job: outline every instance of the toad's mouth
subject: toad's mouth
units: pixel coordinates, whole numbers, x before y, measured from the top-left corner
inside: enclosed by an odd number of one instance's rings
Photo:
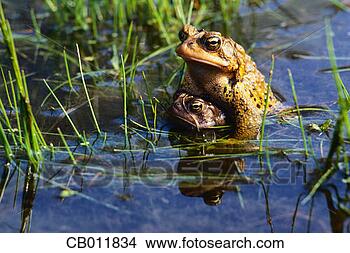
[[[180,116],[179,111],[175,106],[172,106],[169,110],[170,115],[173,117],[175,116],[176,119],[183,124],[187,125],[188,124],[193,127],[198,129],[196,130],[199,130],[200,129],[199,124],[196,119],[192,117],[192,121],[184,117]]]
[[[175,115],[175,116],[179,121],[180,119],[180,122],[186,123],[192,126],[193,127],[199,128],[195,125],[197,124],[195,124],[189,120],[185,118],[178,115]]]
[[[229,65],[220,61],[215,61],[214,59],[210,60],[205,60],[201,54],[194,52],[194,51],[187,48],[183,45],[180,45],[176,50],[177,55],[184,59],[187,62],[195,62],[200,63],[218,68],[222,69],[228,66]]]
[[[212,66],[217,68],[221,68],[224,67],[214,62],[209,61],[202,59],[194,57],[177,54],[181,57],[188,63],[194,62],[201,63],[203,64]]]

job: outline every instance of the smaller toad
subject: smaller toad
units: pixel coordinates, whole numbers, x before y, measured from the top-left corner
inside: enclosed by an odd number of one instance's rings
[[[218,108],[211,103],[200,98],[195,96],[190,95],[186,93],[180,93],[175,96],[174,101],[169,110],[170,116],[176,119],[179,124],[183,126],[191,126],[197,129],[197,130],[209,128],[216,126],[221,126],[226,124],[224,113]]]

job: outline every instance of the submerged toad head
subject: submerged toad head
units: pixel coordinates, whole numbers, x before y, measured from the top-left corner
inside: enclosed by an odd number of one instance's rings
[[[175,99],[169,110],[169,112],[174,119],[175,117],[181,125],[194,127],[199,130],[200,129],[204,129],[212,127],[217,126],[225,125],[225,116],[220,109],[215,106],[211,103],[204,100],[198,97],[193,96],[186,93],[180,93]]]

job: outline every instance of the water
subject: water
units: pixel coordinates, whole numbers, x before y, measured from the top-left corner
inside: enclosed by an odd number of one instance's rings
[[[0,232],[15,232],[30,221],[30,232],[271,232],[349,232],[349,215],[341,206],[349,207],[347,185],[341,182],[343,172],[336,173],[310,202],[301,204],[310,186],[320,172],[317,165],[326,157],[330,142],[326,135],[310,134],[316,158],[309,157],[306,161],[302,153],[303,143],[296,118],[289,123],[279,124],[276,118],[269,119],[267,133],[270,149],[270,162],[275,175],[270,178],[266,172],[268,165],[265,155],[263,159],[263,174],[256,151],[256,143],[242,145],[227,137],[227,132],[221,130],[198,133],[174,129],[164,110],[160,105],[157,126],[158,130],[154,136],[130,122],[130,150],[124,150],[123,112],[120,86],[113,76],[99,73],[100,77],[86,78],[89,84],[95,82],[96,86],[89,89],[101,128],[108,134],[106,140],[98,139],[94,145],[94,155],[80,146],[76,151],[87,156],[80,155],[78,167],[71,165],[65,152],[57,152],[53,160],[46,154],[45,167],[36,190],[31,175],[26,175],[26,160],[20,160],[22,170],[12,170],[0,207]],[[330,67],[328,59],[317,59],[328,55],[324,27],[324,17],[330,17],[334,35],[336,55],[343,57],[338,62],[339,66],[349,66],[350,15],[346,12],[337,11],[326,1],[313,1],[269,1],[260,9],[243,8],[240,21],[226,32],[247,48],[255,44],[252,54],[262,72],[267,76],[270,66],[270,55],[274,50],[276,57],[273,86],[287,98],[286,106],[294,104],[286,69],[291,69],[295,80],[299,104],[327,105],[336,112],[337,92],[331,74],[320,71]],[[35,45],[19,41],[18,46],[21,50],[21,63],[30,75],[29,80],[32,101],[40,126],[49,133],[60,127],[64,133],[73,134],[72,129],[54,100],[50,98],[41,106],[48,92],[40,78],[46,78],[53,87],[56,81],[65,81],[62,57],[56,57],[39,48],[39,54],[35,54]],[[171,96],[178,86],[164,87],[169,76],[181,63],[170,51],[152,59],[138,69],[135,81],[135,90],[147,100],[145,83],[142,79],[141,70],[146,74],[152,94],[166,107],[171,101]],[[76,97],[65,87],[57,91],[66,108],[73,108],[71,116],[78,128],[90,133],[95,130],[81,89]],[[31,23],[25,10],[21,15],[17,10],[23,7],[9,7],[9,16],[19,34],[23,33]],[[98,46],[100,69],[111,69],[111,47]],[[144,125],[141,107],[135,99],[129,103],[129,118]],[[334,117],[328,113],[307,114],[303,123],[321,123]],[[73,46],[56,32],[46,28],[50,37],[74,50]],[[148,55],[156,45],[149,45],[145,39],[139,56]],[[350,80],[349,72],[342,72],[341,76],[347,88]],[[59,194],[66,193],[68,188],[74,190],[73,196],[62,199]],[[220,22],[214,23],[208,29],[223,30]],[[48,142],[59,143],[59,139],[54,136],[47,136]],[[290,57],[297,54],[315,57],[311,59]],[[151,109],[148,102],[146,108],[152,125]],[[89,56],[89,48],[84,43],[83,50]],[[8,60],[1,58],[1,64],[8,65]],[[2,168],[3,178],[7,176],[5,166]],[[76,66],[72,65],[72,73],[78,73]],[[75,139],[69,139],[70,145],[75,146]],[[93,134],[89,139],[91,143],[96,139]]]

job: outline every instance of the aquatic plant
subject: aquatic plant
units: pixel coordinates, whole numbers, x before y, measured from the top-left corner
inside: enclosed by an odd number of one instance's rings
[[[2,111],[2,117],[6,119],[7,125],[11,133],[15,127],[18,131],[17,142],[21,144],[21,147],[25,149],[29,160],[33,164],[35,169],[38,170],[40,161],[42,161],[42,149],[47,146],[43,136],[39,128],[33,113],[31,105],[26,81],[26,77],[23,70],[21,70],[17,56],[15,44],[9,22],[6,20],[1,1],[0,2],[0,24],[4,42],[7,47],[12,63],[12,71],[14,72],[16,80],[12,83],[12,79],[9,73],[10,81],[13,88],[12,92],[13,96],[12,104],[16,106],[13,108],[16,112],[17,126],[11,126],[4,109]],[[3,126],[1,126],[1,135],[7,150],[8,158],[11,156],[10,149],[10,145],[4,133]]]

